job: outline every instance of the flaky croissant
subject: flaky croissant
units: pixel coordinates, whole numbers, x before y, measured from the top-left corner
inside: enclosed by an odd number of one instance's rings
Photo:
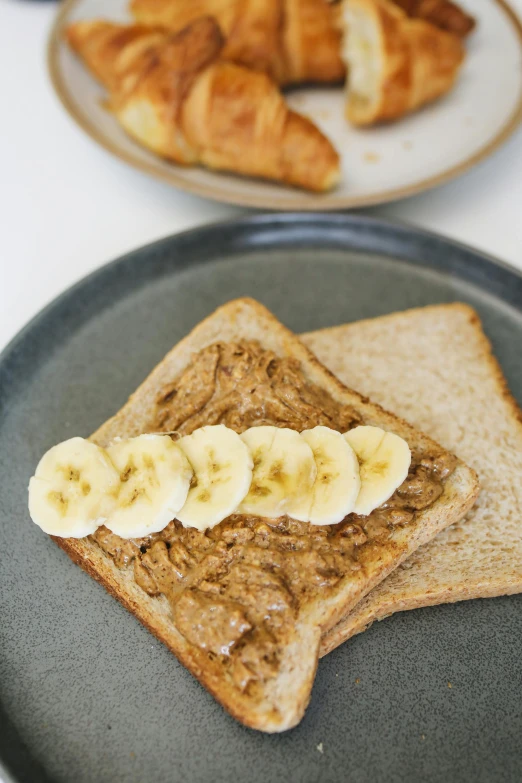
[[[330,83],[344,79],[345,71],[340,51],[340,32],[336,24],[337,10],[325,0],[131,0],[130,9],[138,23],[150,26],[160,26],[176,32],[203,15],[209,15],[216,19],[225,37],[223,58],[269,74],[279,84],[314,82]]]
[[[427,21],[458,36],[463,37],[467,36],[476,26],[476,20],[451,0],[393,0],[395,4],[399,5],[409,16]]]
[[[396,119],[447,93],[453,85],[464,57],[464,49],[460,38],[420,19],[411,19],[397,6],[387,0],[345,0],[344,7],[346,34],[343,49],[350,76],[347,92],[346,111],[347,120],[356,125],[367,125]]]
[[[66,32],[70,45],[84,60],[92,72],[110,90],[110,107],[128,134],[164,158],[185,164],[204,164],[208,167],[275,180],[315,191],[328,190],[339,180],[339,157],[332,145],[312,122],[289,109],[277,87],[268,76],[219,59],[223,43],[219,28],[213,19],[206,17],[196,21],[175,35],[140,26],[123,26],[99,20],[73,23]]]

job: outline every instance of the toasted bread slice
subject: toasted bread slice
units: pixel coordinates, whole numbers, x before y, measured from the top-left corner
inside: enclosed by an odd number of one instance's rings
[[[449,528],[419,550],[372,592],[324,637],[321,650],[324,654],[372,623],[395,612],[442,603],[522,592],[522,483],[522,412],[513,398],[476,313],[471,307],[459,303],[422,308],[364,321],[304,336],[304,341],[340,379],[355,386],[414,423],[477,470],[481,480],[481,496],[465,519]]]
[[[175,612],[163,595],[149,595],[134,581],[132,566],[119,568],[93,539],[54,539],[72,558],[98,580],[161,640],[233,716],[248,726],[269,732],[283,731],[295,725],[301,718],[309,699],[317,663],[321,634],[327,631],[404,559],[443,528],[461,518],[473,504],[478,491],[477,474],[458,460],[455,470],[443,483],[442,495],[430,505],[416,513],[410,523],[389,528],[383,541],[375,534],[365,535],[360,526],[348,524],[347,537],[356,529],[363,536],[352,568],[340,573],[327,588],[321,580],[327,578],[313,567],[302,568],[290,596],[294,613],[282,636],[276,636],[275,656],[264,661],[273,665],[272,675],[262,676],[246,686],[237,683],[228,657],[211,655],[197,643],[190,643],[175,622]],[[261,305],[251,299],[240,299],[222,307],[200,324],[167,355],[132,396],[124,407],[92,436],[94,442],[105,446],[117,437],[130,437],[157,427],[158,400],[177,399],[170,413],[177,415],[183,400],[175,381],[188,368],[194,367],[194,354],[218,343],[222,352],[225,344],[252,341],[278,358],[264,366],[268,377],[274,364],[288,362],[284,394],[286,405],[292,406],[291,382],[288,378],[299,369],[306,389],[316,389],[325,409],[329,401],[366,422],[391,430],[406,439],[414,453],[447,455],[439,446],[406,423],[342,385],[315,357],[308,348]],[[325,528],[306,526],[299,543],[309,543],[318,535],[331,535]],[[284,547],[282,565],[294,562],[299,546]],[[261,562],[264,576],[272,585],[277,576],[275,566]],[[199,423],[209,423],[211,404],[197,407]],[[226,521],[210,532],[220,537],[221,552],[225,547]],[[241,369],[233,364],[225,364],[222,371],[230,380]],[[250,617],[255,645],[264,627]],[[253,519],[265,536],[273,535],[264,521]],[[248,517],[236,517],[234,530],[248,525]],[[174,429],[167,418],[162,420],[163,430]],[[215,374],[208,377],[208,384],[217,384]],[[242,601],[241,583],[235,601]],[[320,586],[314,587],[314,577],[319,576]],[[323,408],[322,403],[316,417],[320,420]],[[215,423],[216,404],[211,422]]]

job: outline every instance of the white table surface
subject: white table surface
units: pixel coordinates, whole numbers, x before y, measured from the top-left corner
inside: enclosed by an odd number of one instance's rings
[[[57,4],[32,0],[0,0],[0,349],[52,298],[89,272],[125,252],[156,239],[195,226],[241,214],[242,210],[189,196],[138,173],[96,146],[68,117],[54,95],[46,72],[45,53],[47,35]],[[454,182],[422,195],[366,211],[370,214],[399,219],[438,232],[484,250],[522,269],[522,132],[520,128],[507,144],[489,159]],[[522,0],[511,0],[515,7],[522,16]]]

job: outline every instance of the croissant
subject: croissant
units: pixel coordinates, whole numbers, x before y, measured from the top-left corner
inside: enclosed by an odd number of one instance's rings
[[[208,17],[197,20],[175,35],[141,26],[123,26],[99,20],[73,23],[66,32],[70,45],[84,60],[94,75],[109,89],[111,109],[128,134],[159,155],[181,164],[204,164],[208,167],[275,180],[315,191],[324,191],[334,186],[339,178],[339,156],[331,144],[311,121],[290,110],[273,81],[266,75],[220,59],[223,40],[216,22]]]
[[[131,0],[131,11],[138,23],[150,26],[160,26],[173,31],[178,31],[201,16],[210,15],[216,19],[225,37],[223,58],[267,73],[280,84],[311,82],[341,82],[345,74],[340,45],[341,35],[337,25],[337,9],[324,0]]]
[[[396,119],[447,93],[453,85],[464,57],[464,49],[460,38],[420,19],[411,19],[398,7],[387,0],[345,0],[344,13],[346,28],[344,52],[350,76],[347,92],[346,111],[347,120],[356,125],[367,125]]]
[[[475,19],[464,11],[461,7],[449,0],[393,0],[395,4],[401,7],[409,16],[422,19],[429,22],[458,36],[465,37],[473,30],[476,25]]]

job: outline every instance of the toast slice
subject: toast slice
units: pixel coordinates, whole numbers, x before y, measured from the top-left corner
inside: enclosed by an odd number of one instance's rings
[[[481,480],[481,497],[465,519],[449,528],[420,549],[373,591],[323,638],[321,652],[325,654],[351,636],[362,631],[374,621],[399,611],[442,603],[522,592],[522,412],[512,396],[476,313],[471,307],[458,303],[417,309],[352,324],[304,336],[303,340],[338,377],[405,417],[446,447],[456,452],[479,473]]]
[[[407,440],[413,452],[412,483],[428,470],[419,460],[429,460],[432,486],[439,466],[453,462],[454,471],[439,481],[441,496],[399,521],[380,509],[376,518],[351,515],[340,525],[315,527],[284,518],[273,520],[234,515],[207,533],[184,529],[176,521],[154,538],[126,542],[102,529],[88,539],[55,539],[57,543],[154,633],[234,717],[250,727],[274,733],[290,728],[301,719],[309,699],[318,660],[320,637],[414,550],[469,511],[479,490],[475,472],[406,423],[344,386],[323,367],[307,347],[256,301],[241,298],[222,307],[200,324],[166,356],[122,408],[91,437],[103,447],[116,438],[160,431],[189,432],[203,424],[224,423],[240,431],[255,424],[268,423],[302,429],[324,423],[343,431],[363,421],[393,431]],[[167,585],[176,580],[178,602],[167,601]],[[155,582],[150,590],[143,571]]]

